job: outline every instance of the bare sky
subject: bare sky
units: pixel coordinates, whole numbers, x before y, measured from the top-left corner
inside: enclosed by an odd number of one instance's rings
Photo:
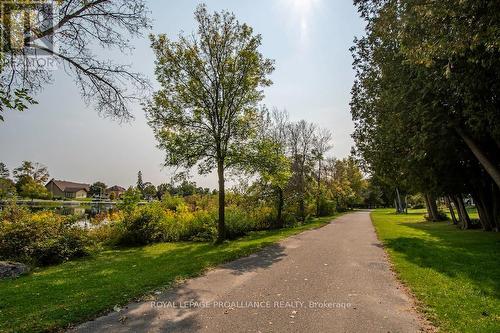
[[[352,61],[349,51],[353,38],[362,34],[363,24],[350,0],[210,0],[205,2],[210,10],[226,9],[235,13],[239,20],[247,23],[263,36],[261,51],[265,56],[276,60],[276,70],[271,77],[275,84],[266,90],[265,104],[269,107],[285,108],[290,112],[292,120],[304,119],[333,131],[334,147],[331,154],[338,157],[347,156],[353,143],[350,137],[353,127],[349,111],[350,91],[354,76],[351,66]],[[151,130],[146,123],[142,109],[139,105],[130,106],[136,119],[130,123],[123,124],[107,119],[100,118],[92,108],[85,106],[71,78],[67,77],[62,69],[54,74],[54,82],[35,98],[40,103],[24,113],[7,112],[5,122],[0,124],[0,161],[6,163],[11,170],[25,160],[38,161],[48,166],[51,177],[65,180],[86,182],[103,181],[109,185],[127,186],[135,183],[137,171],[142,170],[144,180],[157,184],[171,180],[171,171],[162,167],[163,153],[155,147],[156,143]],[[192,12],[200,1],[190,0],[149,0],[149,8],[152,13],[154,33],[165,33],[173,38],[181,31],[190,32],[196,28]],[[154,84],[153,68],[154,57],[149,45],[149,40],[145,37],[133,42],[136,47],[133,55],[99,52],[99,56],[112,58],[132,65],[134,70],[142,72],[149,76]],[[213,175],[201,176],[194,174],[193,179],[203,186],[216,187],[216,179]]]

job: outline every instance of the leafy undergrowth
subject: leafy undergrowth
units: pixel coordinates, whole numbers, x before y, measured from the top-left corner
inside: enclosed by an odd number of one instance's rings
[[[158,288],[166,288],[178,280],[199,275],[208,268],[255,252],[267,245],[303,231],[320,227],[331,221],[332,217],[317,218],[304,225],[278,230],[253,232],[242,238],[219,245],[189,242],[161,243],[153,245],[133,248],[106,250],[90,258],[72,261],[59,265],[36,270],[31,274],[17,279],[0,281],[0,332],[32,332],[61,330],[69,325],[85,321],[110,310],[116,305],[123,305]]]
[[[475,230],[461,231],[447,222],[431,223],[423,221],[424,210],[414,210],[405,215],[396,215],[391,208],[372,211],[372,220],[378,235],[388,252],[397,274],[403,282],[409,287],[421,304],[422,309],[433,322],[445,332],[500,332],[500,234]]]

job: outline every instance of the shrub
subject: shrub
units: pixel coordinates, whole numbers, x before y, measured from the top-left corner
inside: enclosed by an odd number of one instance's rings
[[[122,234],[123,230],[122,223],[124,216],[122,212],[114,210],[112,210],[97,215],[91,219],[91,227],[88,231],[88,235],[95,243],[100,244],[113,245],[118,244]]]
[[[319,214],[319,216],[329,216],[334,214],[336,210],[336,205],[335,201],[331,200],[328,200],[324,198],[323,197],[320,201]]]
[[[126,214],[120,226],[118,226],[123,228],[118,243],[122,245],[142,245],[150,243],[163,241],[165,240],[164,229],[162,224],[168,217],[166,212],[159,203],[152,203],[147,205],[141,206]]]
[[[215,211],[211,213],[206,211],[200,210],[194,213],[194,217],[191,226],[191,232],[188,240],[197,241],[210,241],[215,240],[217,233],[217,222],[216,215]]]
[[[165,194],[162,198],[162,205],[165,209],[173,211],[183,210],[187,210],[188,209],[186,204],[182,197],[174,196],[168,195],[170,194]]]
[[[272,207],[262,204],[257,207],[251,210],[248,214],[252,222],[251,230],[261,230],[270,229],[276,222],[276,215],[275,211]]]
[[[227,237],[231,239],[242,236],[251,231],[258,230],[268,229],[272,227],[274,220],[272,207],[260,206],[249,211],[237,206],[231,206],[226,208],[226,229]]]
[[[226,208],[225,217],[227,238],[232,239],[244,235],[250,231],[255,229],[255,223],[247,213],[243,210],[239,208],[235,207],[228,207]]]
[[[206,241],[214,239],[216,232],[216,226],[213,214],[206,211],[200,211],[190,212],[184,203],[177,205],[176,211],[165,209],[165,202],[160,203],[152,203],[135,209],[132,213],[125,215],[121,223],[118,223],[113,227],[119,230],[114,232],[119,234],[119,238],[118,243],[122,245],[140,245],[158,242],[179,241],[187,240]]]
[[[59,263],[75,258],[87,255],[89,251],[90,242],[84,230],[75,225],[76,220],[72,218],[66,217],[47,211],[31,214],[25,211],[16,215],[12,215],[12,209],[8,212],[3,212],[0,224],[0,258],[6,259],[15,260],[35,265],[47,265]]]
[[[118,204],[118,208],[129,213],[133,211],[137,206],[141,199],[141,192],[133,187],[129,187],[123,194],[121,198],[121,200]]]

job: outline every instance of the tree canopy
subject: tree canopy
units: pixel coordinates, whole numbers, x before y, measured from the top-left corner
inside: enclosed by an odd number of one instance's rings
[[[430,207],[435,206],[434,196],[450,196],[458,202],[462,195],[472,195],[480,211],[482,226],[486,229],[498,228],[500,215],[496,206],[490,203],[499,200],[500,173],[498,121],[500,59],[498,45],[499,22],[498,5],[488,1],[425,1],[403,2],[392,0],[360,0],[355,2],[361,14],[366,20],[366,36],[355,40],[353,51],[356,80],[352,90],[351,110],[355,125],[354,137],[357,153],[362,159],[367,170],[381,182],[399,190],[425,193]]]

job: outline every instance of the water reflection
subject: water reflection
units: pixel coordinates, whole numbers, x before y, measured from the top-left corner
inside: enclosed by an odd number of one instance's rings
[[[90,227],[90,219],[101,213],[110,213],[116,210],[116,204],[111,202],[101,203],[103,202],[90,202],[77,205],[73,204],[66,204],[62,203],[58,205],[43,203],[36,202],[32,203],[17,203],[28,208],[31,212],[50,211],[66,216],[71,215],[81,216],[76,223],[79,225],[86,228]],[[0,202],[0,211],[4,203]]]

